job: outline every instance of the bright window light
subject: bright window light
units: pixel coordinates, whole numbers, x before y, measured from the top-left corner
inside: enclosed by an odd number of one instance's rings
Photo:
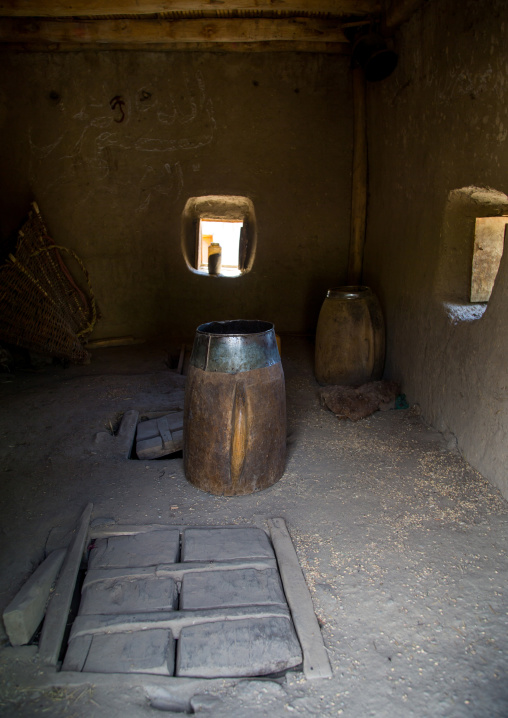
[[[495,217],[477,217],[475,224],[475,236],[472,268],[470,302],[488,302],[492,292],[503,252],[505,235],[508,220],[508,216],[497,216]]]
[[[238,276],[242,273],[239,267],[240,237],[243,221],[225,221],[200,219],[200,248],[199,267],[200,271],[208,272],[208,248],[212,242],[220,245],[222,258],[222,265],[220,274],[224,276]]]

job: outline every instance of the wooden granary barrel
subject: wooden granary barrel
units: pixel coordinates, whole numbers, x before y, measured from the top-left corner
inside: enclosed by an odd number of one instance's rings
[[[383,316],[378,299],[368,286],[342,286],[329,290],[321,308],[316,331],[315,366],[315,375],[318,382],[325,385],[358,385],[380,379],[383,373],[385,353],[385,332]]]
[[[195,486],[210,493],[222,495],[248,494],[268,487],[280,479],[285,467],[286,443],[286,414],[284,377],[273,325],[268,322],[253,320],[232,320],[201,325],[197,328],[186,384],[184,423],[184,467],[186,478]]]

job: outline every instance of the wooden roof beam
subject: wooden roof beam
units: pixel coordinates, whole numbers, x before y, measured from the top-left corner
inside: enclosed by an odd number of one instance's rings
[[[0,19],[0,44],[5,48],[11,45],[23,45],[27,50],[31,44],[38,48],[50,45],[96,49],[107,49],[111,45],[127,46],[133,49],[149,49],[153,47],[202,43],[212,44],[242,43],[248,51],[249,44],[264,43],[311,43],[316,49],[321,45],[347,42],[339,22],[309,18],[298,18],[273,20],[256,18],[210,18],[191,20],[170,20],[166,19],[150,20],[125,19],[80,21],[72,20],[42,20]]]
[[[370,15],[379,13],[381,9],[380,0],[0,0],[0,17],[77,17],[127,15],[152,15],[157,13],[218,11],[222,12],[235,11],[263,11],[270,12],[279,11],[297,13],[330,14],[334,16],[347,16]]]

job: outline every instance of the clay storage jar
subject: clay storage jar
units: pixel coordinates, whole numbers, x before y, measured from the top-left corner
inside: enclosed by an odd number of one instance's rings
[[[280,479],[285,467],[286,441],[286,414],[284,377],[273,324],[255,320],[233,320],[203,324],[197,328],[186,384],[184,421],[184,469],[186,477],[193,485],[205,491],[220,495],[234,495],[247,494],[269,487]]]
[[[368,286],[343,286],[329,290],[322,306],[317,324],[315,358],[315,373],[318,383],[326,385],[358,385],[381,378],[384,366],[385,348],[385,331],[383,317],[379,301]]]

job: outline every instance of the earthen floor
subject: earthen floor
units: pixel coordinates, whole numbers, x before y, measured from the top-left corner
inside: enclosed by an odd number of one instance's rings
[[[49,367],[39,373],[0,374],[0,449],[2,475],[0,609],[5,607],[48,550],[66,543],[85,504],[94,502],[93,519],[127,524],[216,525],[265,525],[266,518],[285,518],[311,593],[333,670],[332,680],[307,681],[299,674],[289,674],[282,682],[257,680],[210,685],[202,681],[190,708],[206,716],[350,716],[455,718],[508,715],[508,686],[505,679],[508,662],[508,505],[495,488],[470,467],[444,438],[424,422],[415,405],[407,410],[377,413],[359,423],[341,422],[320,406],[312,370],[312,344],[302,338],[283,337],[282,349],[287,391],[288,451],[286,470],[280,482],[263,492],[241,497],[218,497],[201,492],[186,482],[181,459],[146,462],[103,458],[93,436],[109,429],[127,409],[165,410],[172,389],[180,387],[183,380],[167,370],[165,349],[147,345],[94,351],[91,365],[71,368]],[[38,662],[34,647],[10,649],[2,626],[0,636],[0,714],[7,716],[149,716],[156,709],[189,708],[189,695],[171,697],[158,682],[130,677],[124,681],[92,680],[85,686],[58,686]]]

